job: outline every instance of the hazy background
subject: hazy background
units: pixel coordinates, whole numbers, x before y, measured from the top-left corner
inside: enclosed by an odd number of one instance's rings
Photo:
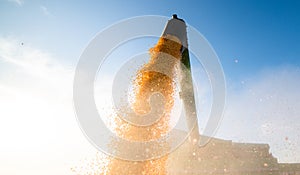
[[[300,12],[300,1],[294,1],[182,1],[164,1],[156,0],[144,2],[138,1],[60,1],[0,0],[0,7],[0,174],[10,175],[19,174],[50,174],[72,174],[70,168],[77,165],[86,158],[94,155],[96,151],[86,140],[78,127],[72,105],[72,89],[73,73],[81,53],[91,39],[100,31],[121,19],[139,15],[159,15],[170,16],[175,13],[201,32],[209,41],[217,53],[223,66],[227,82],[227,103],[224,118],[215,137],[241,142],[270,143],[272,153],[282,162],[300,162]],[[147,48],[152,46],[149,44],[138,49]],[[194,65],[195,71],[198,65]]]

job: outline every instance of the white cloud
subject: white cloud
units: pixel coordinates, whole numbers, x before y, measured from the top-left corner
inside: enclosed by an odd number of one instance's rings
[[[8,0],[9,2],[13,2],[20,6],[21,6],[25,3],[24,2],[23,0]]]
[[[40,8],[43,14],[48,17],[52,17],[53,16],[52,13],[49,12],[48,8],[42,5],[41,4]]]
[[[272,153],[283,162],[300,162],[300,93],[299,89],[300,85],[300,69],[292,66],[282,66],[284,67],[266,70],[252,77],[248,80],[243,81],[242,88],[238,90],[233,90],[229,92],[227,106],[224,119],[218,132],[218,136],[237,141],[248,142],[257,142],[270,144]]]
[[[72,103],[72,90],[73,70],[62,64],[53,55],[35,48],[26,43],[22,45],[17,39],[9,38],[0,38],[0,136],[1,140],[0,149],[0,165],[6,168],[0,170],[0,174],[30,174],[34,175],[43,174],[72,174],[70,169],[73,165],[74,160],[79,160],[87,155],[88,152],[94,152],[94,150],[83,136],[79,128],[74,115]]]

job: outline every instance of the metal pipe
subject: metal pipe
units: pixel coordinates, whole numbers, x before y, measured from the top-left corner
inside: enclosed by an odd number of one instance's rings
[[[199,139],[199,130],[197,117],[197,113],[194,93],[192,77],[191,66],[188,48],[187,36],[186,25],[183,19],[178,18],[176,14],[173,14],[172,19],[170,19],[166,25],[165,30],[164,28],[163,36],[169,35],[176,36],[181,42],[182,47],[181,51],[182,55],[181,61],[182,65],[181,70],[188,70],[185,72],[183,72],[182,77],[180,81],[180,87],[181,89],[180,96],[183,102],[185,111],[186,119],[188,127],[189,132],[190,130],[190,135],[189,139],[195,144],[198,143]]]

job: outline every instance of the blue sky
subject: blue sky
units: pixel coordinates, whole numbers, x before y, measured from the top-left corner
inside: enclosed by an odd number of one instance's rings
[[[89,42],[97,33],[113,23],[130,17],[144,15],[155,15],[170,16],[175,13],[203,34],[213,47],[219,57],[225,73],[227,84],[227,105],[222,122],[217,133],[217,137],[236,141],[249,142],[269,143],[273,154],[282,162],[300,162],[300,121],[299,117],[300,111],[300,50],[300,1],[259,0],[243,1],[193,1],[185,2],[176,0],[172,1],[155,0],[151,1],[84,1],[74,0],[58,1],[2,0],[0,4],[0,136],[5,141],[0,146],[0,161],[6,168],[0,170],[0,174],[20,174],[22,169],[22,174],[45,174],[44,169],[49,169],[48,174],[70,174],[69,170],[67,165],[88,155],[93,155],[95,150],[84,138],[75,120],[72,104],[72,83],[74,70],[82,52]],[[25,168],[15,169],[22,166],[29,156],[36,158],[30,166],[38,165],[42,168],[31,171]],[[145,49],[156,40],[148,40],[138,49]],[[20,149],[17,138],[21,137],[24,144]],[[21,155],[18,160],[14,158]],[[50,163],[54,168],[49,167]]]
[[[299,10],[299,1],[290,1],[286,2],[280,1],[215,1],[211,2],[207,1],[191,1],[188,3],[182,3],[182,1],[153,1],[143,2],[131,1],[127,2],[119,1],[111,1],[107,2],[101,1],[88,2],[76,1],[65,1],[61,2],[57,1],[24,1],[20,0],[21,4],[14,3],[2,2],[1,7],[1,15],[0,19],[1,25],[1,35],[11,35],[16,36],[22,39],[24,43],[32,43],[40,48],[56,54],[64,59],[70,64],[74,65],[84,47],[93,36],[107,26],[125,18],[141,15],[156,15],[171,16],[171,14],[176,13],[188,23],[196,28],[207,38],[214,48],[219,56],[225,70],[227,78],[240,78],[244,75],[248,75],[263,68],[273,66],[284,64],[299,65],[300,45],[300,38],[299,34],[300,26],[298,9]],[[237,67],[234,61],[235,59],[240,60]]]

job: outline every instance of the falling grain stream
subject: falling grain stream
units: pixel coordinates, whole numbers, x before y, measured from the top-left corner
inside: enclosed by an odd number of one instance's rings
[[[113,120],[117,124],[116,132],[119,137],[134,141],[147,141],[157,139],[168,132],[170,128],[170,116],[174,103],[174,85],[173,78],[160,72],[152,71],[146,71],[150,69],[155,70],[155,66],[162,66],[167,70],[171,72],[171,75],[174,75],[175,65],[181,57],[181,51],[180,53],[181,45],[177,38],[170,36],[166,36],[160,38],[157,44],[149,50],[150,54],[150,61],[146,64],[137,72],[136,77],[133,83],[134,87],[135,99],[133,104],[133,108],[136,113],[141,115],[148,112],[151,108],[149,101],[150,96],[155,92],[159,92],[163,95],[165,103],[164,108],[164,114],[155,124],[145,127],[132,125],[117,117]],[[105,170],[105,174],[116,175],[121,174],[142,175],[151,175],[155,174],[160,175],[167,174],[166,166],[168,157],[167,155],[157,159],[142,161],[128,161],[115,158],[109,158],[107,166]],[[170,62],[166,63],[164,57],[168,55],[174,58],[179,59]]]

